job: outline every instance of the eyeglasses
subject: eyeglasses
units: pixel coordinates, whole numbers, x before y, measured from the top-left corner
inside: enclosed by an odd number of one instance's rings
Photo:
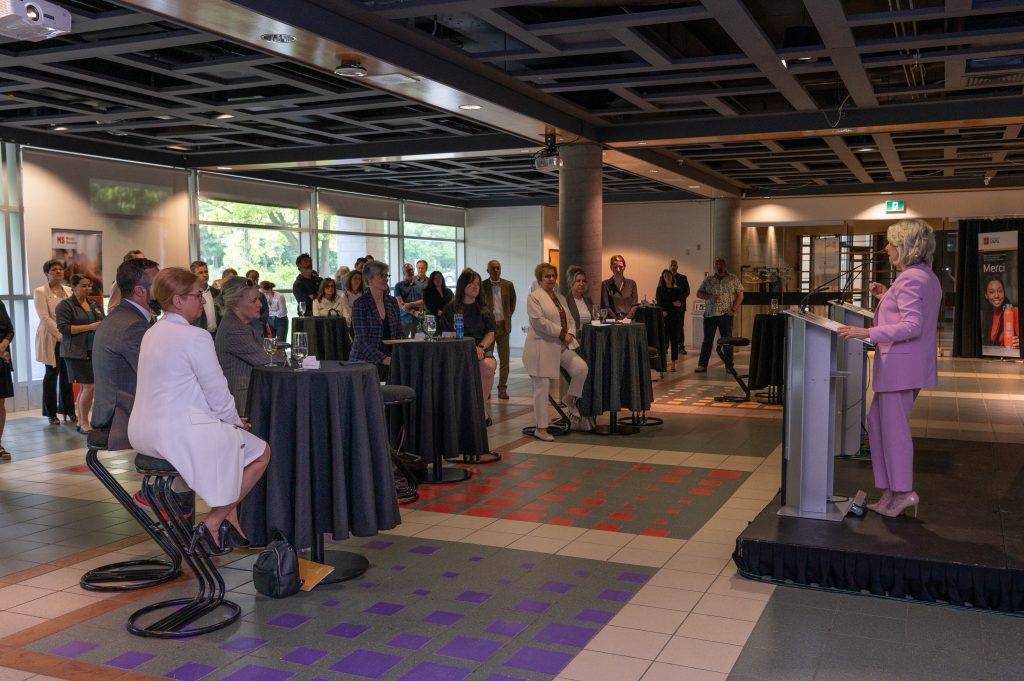
[[[198,300],[202,300],[203,296],[203,291],[198,291],[200,292],[195,292],[183,294],[177,294],[181,297],[186,298],[190,297],[194,297]]]

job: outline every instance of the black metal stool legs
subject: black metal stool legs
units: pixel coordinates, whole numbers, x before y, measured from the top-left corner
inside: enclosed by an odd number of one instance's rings
[[[86,457],[86,465],[95,476],[166,554],[168,560],[156,559],[141,559],[118,562],[95,568],[85,573],[80,580],[80,585],[83,589],[99,592],[117,592],[139,590],[165,583],[176,578],[181,572],[181,560],[179,554],[158,525],[147,513],[138,507],[128,493],[99,460],[97,447],[89,447]]]
[[[749,345],[749,339],[741,337],[728,337],[724,338],[719,338],[716,347],[716,353],[723,362],[727,371],[731,374],[744,393],[743,397],[727,395],[717,396],[713,399],[717,402],[732,402],[739,403],[749,401],[751,392],[750,389],[745,381],[746,375],[739,375],[734,366],[734,362],[725,353],[724,349],[727,347],[741,347]]]
[[[225,599],[226,589],[224,581],[210,557],[200,544],[192,554],[189,549],[194,531],[192,522],[183,517],[184,510],[178,504],[171,490],[171,484],[177,473],[149,470],[144,472],[142,494],[156,512],[159,523],[195,576],[198,583],[198,593],[195,597],[174,599],[148,605],[133,613],[128,619],[127,628],[130,633],[143,637],[162,638],[184,638],[208,633],[228,626],[240,617],[239,605]],[[227,610],[220,617],[207,624],[189,627],[220,608]],[[139,623],[146,615],[164,610],[171,611],[158,620],[144,624]]]

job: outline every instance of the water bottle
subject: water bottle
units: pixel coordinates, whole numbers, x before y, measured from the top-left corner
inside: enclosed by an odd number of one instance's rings
[[[1018,335],[1017,323],[1018,319],[1017,308],[1005,304],[1003,312],[1003,328],[1002,345],[1005,347],[1013,347],[1013,343],[1014,337]]]
[[[455,334],[456,338],[460,339],[464,337],[464,318],[462,314],[455,314],[454,317]]]

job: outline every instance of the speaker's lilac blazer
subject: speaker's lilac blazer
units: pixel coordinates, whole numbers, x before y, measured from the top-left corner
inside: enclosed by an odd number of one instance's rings
[[[888,392],[932,387],[937,384],[936,343],[937,323],[942,294],[941,285],[928,265],[920,263],[909,267],[898,275],[893,284],[883,296],[874,314],[874,325],[869,331],[869,337],[876,347],[872,385],[874,392]]]

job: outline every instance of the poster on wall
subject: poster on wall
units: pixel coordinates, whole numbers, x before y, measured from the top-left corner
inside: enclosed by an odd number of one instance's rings
[[[979,233],[979,267],[981,287],[980,296],[982,347],[982,356],[1020,358],[1019,325],[1019,302],[1016,298],[1018,291],[1018,236],[1016,231]]]
[[[93,285],[92,297],[102,304],[103,300],[102,243],[102,232],[98,231],[63,229],[53,228],[52,233],[52,258],[64,263],[65,284],[70,286],[73,274],[81,274],[89,276]]]

